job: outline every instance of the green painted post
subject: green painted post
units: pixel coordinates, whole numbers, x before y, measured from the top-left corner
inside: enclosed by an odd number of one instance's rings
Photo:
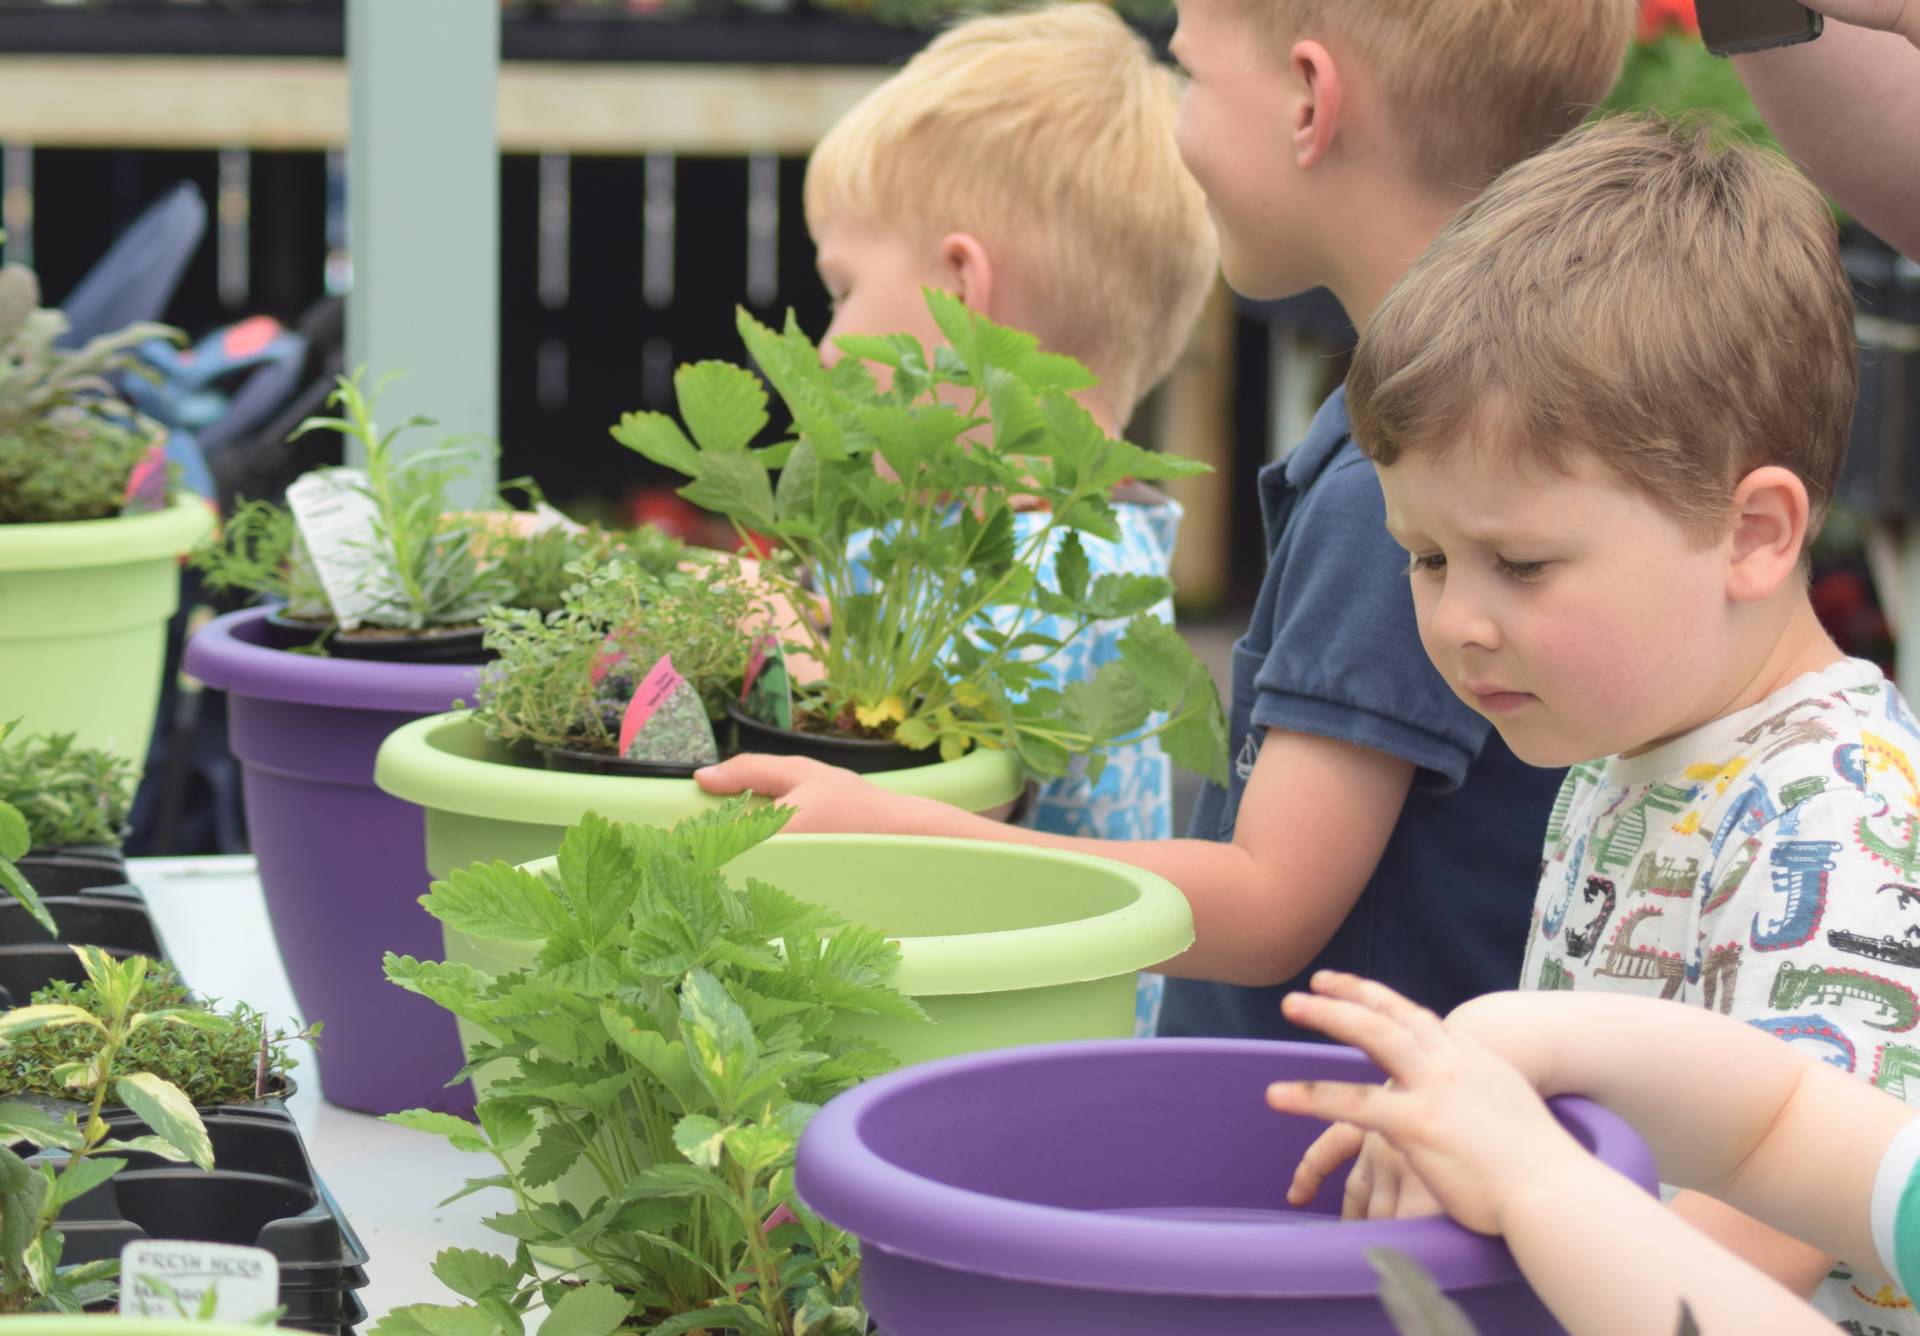
[[[496,0],[348,0],[347,37],[350,85],[349,181],[353,280],[347,304],[347,364],[366,367],[371,378],[402,372],[383,392],[378,417],[388,428],[417,414],[436,420],[437,429],[410,432],[399,441],[402,451],[425,449],[452,433],[497,438],[499,354],[499,160],[496,112],[500,9]],[[496,476],[491,463],[484,476],[472,476],[457,496],[469,504],[489,493]]]

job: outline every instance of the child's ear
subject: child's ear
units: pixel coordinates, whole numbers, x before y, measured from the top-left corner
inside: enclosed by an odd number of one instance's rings
[[[1344,106],[1344,81],[1330,53],[1321,43],[1309,40],[1296,43],[1290,53],[1291,65],[1298,87],[1290,129],[1297,166],[1303,170],[1312,168],[1325,158],[1338,132]]]
[[[1804,482],[1789,469],[1767,465],[1748,474],[1737,487],[1732,500],[1728,582],[1728,595],[1738,601],[1758,601],[1769,597],[1797,572],[1810,523],[1811,503]]]
[[[983,244],[971,233],[955,232],[944,237],[940,244],[940,259],[948,280],[947,285],[969,309],[981,314],[991,315],[992,309],[994,277],[991,260]]]

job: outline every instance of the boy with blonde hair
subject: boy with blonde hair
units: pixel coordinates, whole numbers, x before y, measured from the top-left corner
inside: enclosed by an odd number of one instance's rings
[[[846,115],[818,145],[809,163],[804,196],[820,274],[835,306],[822,346],[829,358],[839,335],[909,332],[930,346],[942,340],[922,297],[924,287],[947,289],[988,318],[1038,335],[1044,348],[1079,358],[1100,380],[1080,400],[1104,431],[1118,436],[1141,399],[1178,358],[1214,278],[1218,250],[1202,194],[1173,146],[1179,91],[1173,74],[1111,10],[1098,3],[1073,3],[966,21],[945,32]],[[1024,819],[1033,829],[1069,836],[1122,840],[1165,839],[1172,834],[1172,764],[1156,737],[1117,749],[1097,782],[1078,770],[1036,788]],[[1114,495],[1118,539],[1080,534],[1092,574],[1169,575],[1181,512],[1177,503],[1142,485]],[[1125,622],[1095,623],[1049,665],[1054,684],[1089,676],[1118,655]],[[1159,1007],[1160,980],[1142,979],[1139,1028],[1150,1033]],[[1015,541],[1024,547],[1047,518],[1032,512],[1017,515]],[[1055,618],[1028,618],[1019,629],[1059,636]],[[1038,569],[1051,582],[1055,548],[1040,551]],[[1175,614],[1169,601],[1152,610],[1170,624]]]
[[[1638,993],[1731,1014],[1845,1071],[1899,1089],[1920,1048],[1905,1039],[1920,1021],[1920,724],[1874,664],[1845,658],[1819,624],[1808,598],[1805,557],[1839,477],[1857,386],[1853,301],[1825,200],[1787,161],[1749,147],[1721,147],[1704,127],[1625,119],[1599,123],[1511,171],[1456,218],[1367,324],[1348,384],[1355,435],[1380,474],[1390,531],[1407,553],[1422,642],[1447,682],[1529,763],[1570,765],[1548,827],[1521,987]],[[1831,1259],[1695,1194],[1682,1194],[1676,1209],[1804,1295],[1829,1274]],[[1865,1329],[1914,1330],[1909,1301],[1844,1269],[1818,1295],[1821,1311]],[[1374,1141],[1347,1190],[1351,1210],[1387,1215],[1402,1207],[1397,1161]]]

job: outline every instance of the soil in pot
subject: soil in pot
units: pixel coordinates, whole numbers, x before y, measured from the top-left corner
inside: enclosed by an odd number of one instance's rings
[[[83,966],[68,944],[99,946],[117,959],[139,954],[165,960],[165,948],[144,904],[135,897],[106,894],[44,897],[44,902],[62,933],[53,939],[15,901],[0,902],[0,1007],[25,1006],[34,992],[59,979],[77,985],[87,982]]]
[[[480,663],[495,657],[483,647],[484,630],[476,625],[426,629],[418,631],[366,627],[340,631],[332,622],[292,618],[277,610],[268,613],[266,620],[273,631],[272,645],[289,651],[322,642],[326,651],[337,658],[393,662],[434,663]]]
[[[103,845],[32,849],[15,864],[41,897],[74,895],[95,888],[126,886],[128,878],[124,855],[117,849]]]
[[[751,716],[737,706],[729,704],[729,715],[735,726],[738,751],[803,756],[863,774],[878,773],[924,766],[938,759],[937,753],[916,751],[895,742],[823,732],[780,728]]]

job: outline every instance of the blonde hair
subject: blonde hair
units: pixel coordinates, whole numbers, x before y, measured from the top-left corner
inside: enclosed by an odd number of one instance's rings
[[[1640,6],[1638,0],[1236,0],[1282,59],[1296,40],[1317,39],[1357,50],[1382,92],[1397,131],[1412,151],[1415,167],[1435,183],[1475,192],[1507,167],[1530,156],[1578,125],[1606,96],[1618,78]]]
[[[1182,165],[1175,142],[1179,85],[1142,40],[1102,3],[1069,3],[1029,12],[972,19],[942,34],[847,114],[813,151],[805,183],[806,218],[816,238],[829,220],[857,219],[931,248],[952,231],[970,232],[996,257],[1009,257],[1047,327],[1033,330],[1048,347],[1088,363],[1122,417],[1176,361],[1203,303],[1217,263],[1217,245],[1202,190]]]
[[[1755,147],[1729,144],[1707,124],[1622,117],[1597,123],[1504,175],[1454,219],[1379,307],[1363,332],[1348,383],[1352,428],[1362,451],[1384,466],[1409,450],[1444,452],[1465,436],[1492,449],[1478,429],[1489,412],[1498,447],[1563,470],[1576,452],[1593,455],[1705,542],[1723,532],[1733,491],[1748,472],[1772,463],[1800,476],[1813,502],[1809,541],[1830,499],[1843,461],[1858,382],[1852,292],[1838,254],[1835,223],[1820,193],[1785,159]]]

